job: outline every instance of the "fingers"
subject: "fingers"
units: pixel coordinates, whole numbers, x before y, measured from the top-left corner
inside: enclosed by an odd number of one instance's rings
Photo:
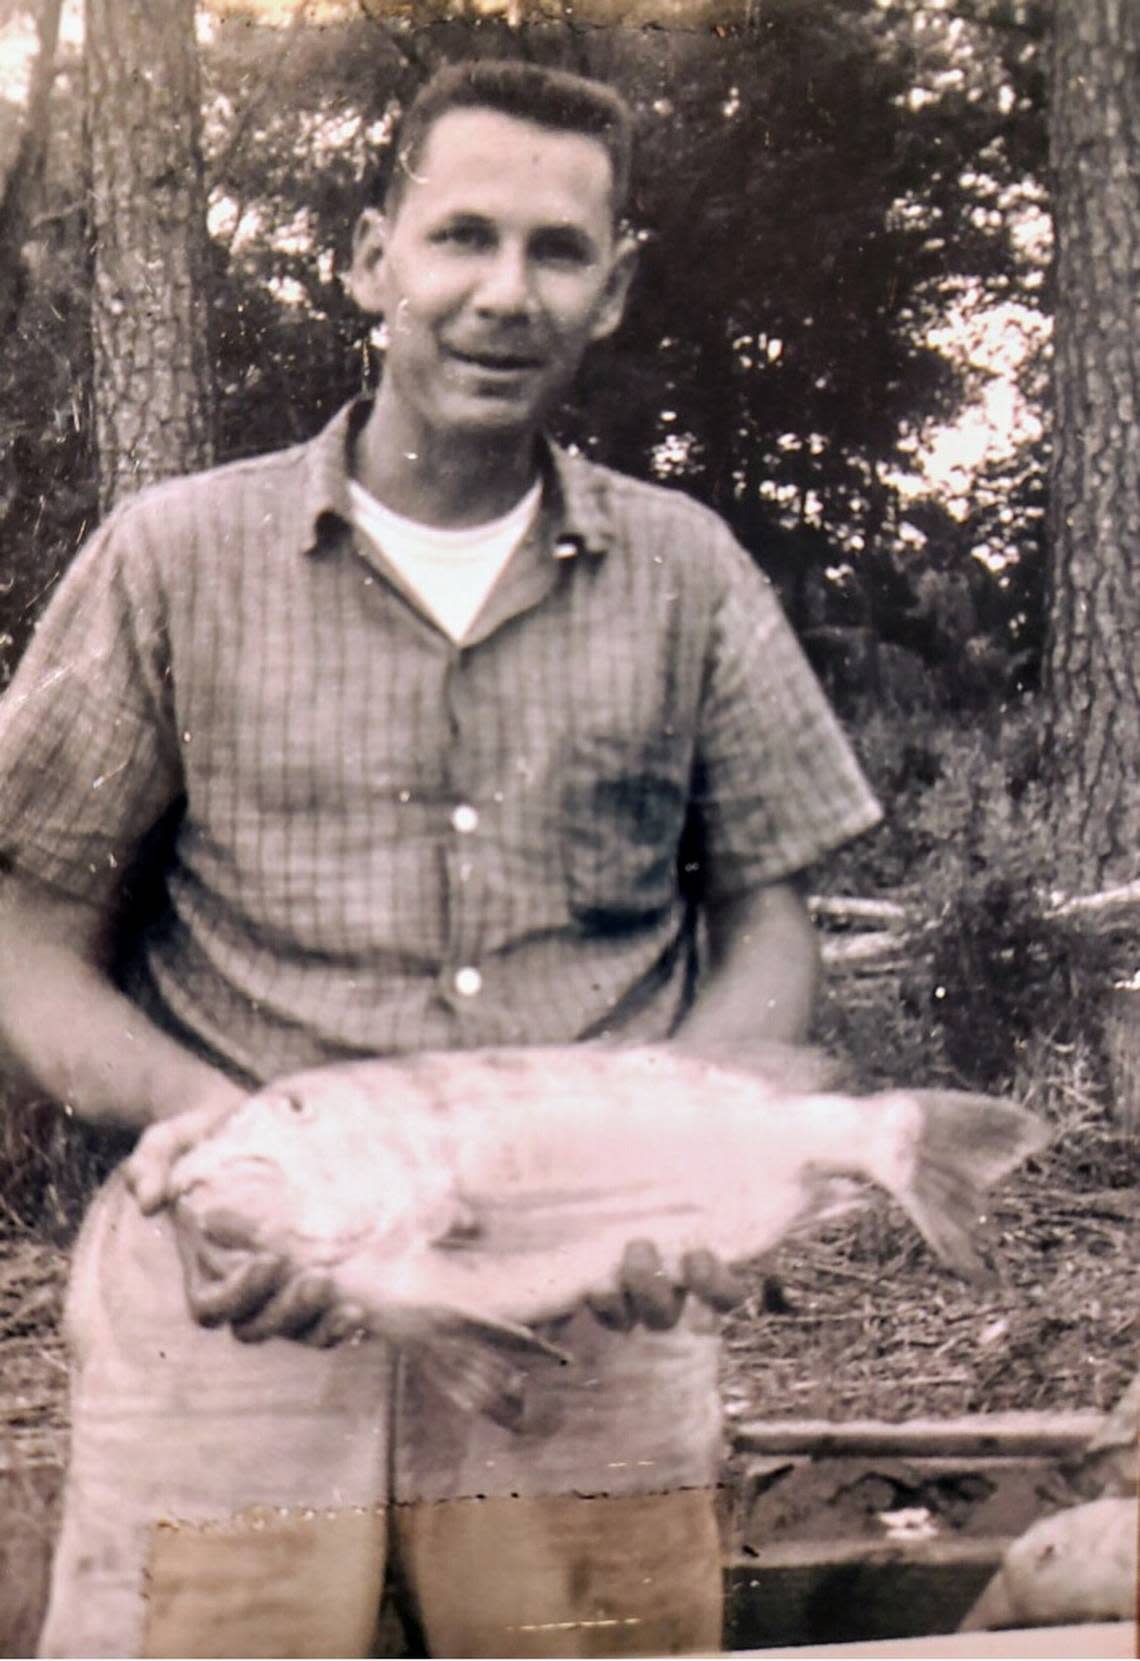
[[[683,1285],[716,1313],[728,1312],[744,1301],[748,1295],[748,1286],[717,1256],[706,1248],[688,1251],[682,1258],[681,1275]]]
[[[308,1346],[318,1348],[330,1348],[346,1342],[355,1342],[367,1335],[366,1313],[362,1306],[353,1303],[333,1304],[325,1310],[312,1327],[305,1331],[296,1333],[295,1337]]]
[[[321,1272],[303,1272],[296,1275],[276,1291],[250,1316],[232,1320],[233,1335],[242,1343],[258,1343],[273,1337],[296,1338],[320,1323],[323,1318],[337,1313],[332,1303],[335,1295],[329,1277]]]
[[[684,1287],[678,1287],[666,1273],[660,1254],[652,1242],[641,1240],[630,1243],[625,1249],[619,1273],[622,1287],[633,1311],[635,1320],[656,1331],[670,1330],[679,1321],[684,1305],[686,1293]]]
[[[157,1211],[169,1199],[169,1175],[177,1159],[214,1131],[233,1111],[244,1097],[235,1089],[234,1095],[155,1122],[143,1134],[123,1168],[126,1182],[145,1216]]]
[[[288,1262],[275,1254],[242,1252],[217,1247],[202,1239],[194,1243],[180,1239],[187,1295],[192,1314],[199,1324],[210,1327],[230,1323],[235,1337],[243,1343],[259,1343],[276,1336],[297,1339],[312,1347],[327,1348],[358,1338],[366,1331],[366,1312],[355,1303],[337,1304],[330,1278],[320,1273],[292,1274]]]
[[[623,1290],[615,1288],[599,1288],[587,1294],[586,1302],[594,1316],[602,1326],[612,1331],[627,1332],[631,1330],[636,1320],[632,1307]]]
[[[368,1319],[364,1308],[354,1302],[338,1303],[331,1277],[319,1271],[295,1272],[285,1257],[251,1248],[239,1226],[227,1213],[210,1213],[204,1227],[183,1207],[177,1207],[175,1237],[183,1269],[187,1300],[196,1322],[208,1327],[230,1324],[235,1337],[243,1343],[259,1343],[278,1336],[298,1340],[312,1347],[326,1348],[364,1336]]]
[[[628,1332],[639,1322],[651,1330],[662,1331],[672,1328],[680,1318],[685,1302],[685,1289],[675,1285],[666,1272],[660,1254],[651,1241],[637,1240],[626,1246],[618,1271],[616,1287],[598,1288],[586,1296],[587,1305],[601,1325],[612,1331]]]
[[[145,1216],[157,1211],[167,1200],[169,1172],[174,1162],[190,1145],[191,1130],[184,1122],[185,1116],[179,1116],[175,1119],[159,1121],[145,1131],[124,1167],[125,1180]]]
[[[688,1292],[698,1301],[693,1304],[688,1319],[695,1331],[715,1331],[719,1316],[741,1304],[748,1295],[748,1285],[715,1254],[707,1249],[691,1250],[682,1257],[679,1285],[666,1271],[658,1249],[648,1240],[631,1241],[623,1254],[615,1286],[594,1289],[585,1299],[598,1322],[611,1331],[629,1332],[639,1322],[649,1330],[662,1331],[675,1327],[684,1310]]]
[[[287,1272],[286,1262],[273,1254],[234,1251],[216,1246],[198,1232],[184,1226],[174,1230],[183,1270],[186,1295],[193,1318],[203,1326],[216,1326],[228,1321],[243,1321],[254,1315],[279,1288]]]

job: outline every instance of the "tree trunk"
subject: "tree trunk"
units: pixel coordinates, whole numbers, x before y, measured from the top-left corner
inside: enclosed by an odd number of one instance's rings
[[[100,510],[106,512],[119,498],[156,479],[207,465],[213,458],[213,386],[209,346],[208,249],[200,136],[201,114],[193,0],[87,0],[86,33],[94,257],[92,320]]]
[[[62,6],[62,0],[44,0],[37,18],[39,49],[29,89],[26,119],[16,156],[0,198],[0,346],[10,340],[17,326],[21,306],[28,279],[24,249],[38,203],[46,159],[50,127],[51,95]]]
[[[1050,518],[1050,588],[1046,666],[1049,772],[1059,885],[1076,892],[1135,875],[1140,815],[1140,453],[1136,433],[1140,394],[1140,8],[1133,0],[1055,0],[1051,132],[1056,248],[1056,311],[1054,357],[1054,423]]]

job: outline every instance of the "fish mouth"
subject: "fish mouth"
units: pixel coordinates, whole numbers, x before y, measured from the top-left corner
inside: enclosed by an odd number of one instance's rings
[[[190,1170],[175,1174],[175,1185],[172,1197],[175,1208],[196,1214],[208,1211],[227,1211],[231,1208],[215,1198],[220,1193],[240,1192],[243,1204],[248,1206],[252,1197],[277,1196],[282,1187],[279,1169],[274,1161],[266,1157],[252,1154],[229,1159],[216,1168],[196,1160]]]

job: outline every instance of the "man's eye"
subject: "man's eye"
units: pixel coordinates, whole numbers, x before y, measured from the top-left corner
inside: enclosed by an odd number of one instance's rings
[[[550,235],[538,238],[532,247],[533,258],[543,263],[567,266],[584,266],[592,262],[591,250],[577,238],[561,235]]]
[[[456,224],[442,227],[432,235],[432,241],[442,245],[448,245],[469,250],[479,250],[491,246],[493,240],[489,231],[484,227],[473,224]]]

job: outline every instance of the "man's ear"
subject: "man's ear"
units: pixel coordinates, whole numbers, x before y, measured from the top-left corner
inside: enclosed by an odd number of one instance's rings
[[[614,332],[622,320],[629,291],[636,271],[638,243],[633,234],[622,234],[617,240],[605,286],[590,334],[591,340],[595,342],[607,337]]]
[[[366,208],[358,220],[353,233],[352,258],[345,286],[357,305],[366,313],[380,313],[383,309],[381,296],[384,258],[387,244],[387,221],[382,212],[374,208]]]

